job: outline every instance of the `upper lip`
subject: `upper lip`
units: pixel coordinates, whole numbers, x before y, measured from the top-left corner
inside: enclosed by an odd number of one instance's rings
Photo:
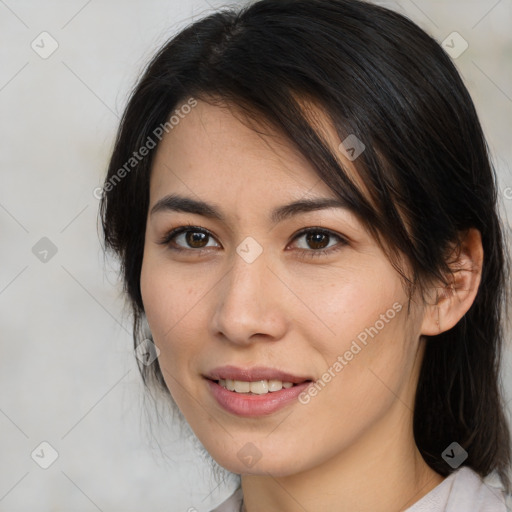
[[[271,380],[276,380],[298,384],[312,379],[311,377],[294,375],[283,371],[267,367],[260,367],[242,368],[229,365],[218,367],[213,369],[203,376],[211,380],[229,379],[231,380],[248,381]]]

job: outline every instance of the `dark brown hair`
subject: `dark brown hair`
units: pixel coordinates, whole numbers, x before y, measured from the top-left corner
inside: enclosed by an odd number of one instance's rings
[[[165,124],[174,110],[191,98],[232,102],[255,119],[262,119],[281,129],[314,166],[320,178],[349,205],[378,240],[390,248],[389,255],[411,292],[436,278],[446,280],[451,272],[446,257],[448,247],[468,228],[477,228],[483,237],[484,263],[480,288],[470,309],[454,328],[425,340],[427,345],[418,385],[414,415],[414,435],[418,447],[428,465],[443,476],[453,471],[440,454],[456,440],[469,454],[463,463],[484,476],[496,470],[509,491],[510,437],[500,385],[500,364],[502,352],[508,269],[502,229],[498,215],[496,178],[473,102],[457,71],[438,43],[407,18],[384,8],[356,0],[261,0],[245,7],[221,10],[192,24],[171,39],[154,57],[136,86],[123,116],[108,170],[100,209],[106,247],[120,258],[124,283],[133,310],[135,346],[141,341],[144,310],[139,286],[149,199],[149,182],[154,148],[128,168],[126,164]],[[367,190],[366,194],[354,183],[301,107],[300,98],[307,98],[329,115],[342,141],[352,134],[365,144],[365,150],[353,163]],[[145,384],[152,383],[167,391],[157,360],[152,366],[139,365]],[[404,255],[413,272],[406,277],[396,263],[398,254]]]

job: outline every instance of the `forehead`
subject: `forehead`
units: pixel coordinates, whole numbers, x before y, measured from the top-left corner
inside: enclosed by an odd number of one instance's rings
[[[310,162],[284,134],[262,122],[253,121],[248,125],[247,120],[235,106],[227,104],[219,106],[198,100],[196,106],[165,134],[157,150],[151,174],[151,198],[163,189],[193,192],[199,195],[213,195],[222,196],[243,191],[269,196],[286,194],[292,197],[299,197],[311,192],[334,198],[332,191],[319,178]]]

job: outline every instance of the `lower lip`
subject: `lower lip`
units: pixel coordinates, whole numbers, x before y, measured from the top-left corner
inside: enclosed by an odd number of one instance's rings
[[[229,412],[236,415],[246,417],[253,417],[271,414],[281,409],[292,402],[298,401],[298,397],[311,383],[310,381],[295,385],[293,387],[274,392],[258,395],[251,395],[239,393],[226,389],[215,382],[207,379],[208,386],[219,405]]]

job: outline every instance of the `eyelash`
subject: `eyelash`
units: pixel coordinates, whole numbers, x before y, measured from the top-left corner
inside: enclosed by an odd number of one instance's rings
[[[309,233],[319,233],[331,237],[337,238],[340,242],[336,245],[325,249],[296,249],[302,257],[311,258],[330,255],[340,250],[345,246],[348,245],[348,241],[340,235],[328,229],[317,227],[310,227],[300,231],[292,238],[292,242]],[[167,246],[173,251],[179,253],[187,251],[194,253],[200,253],[206,249],[185,248],[171,245],[172,240],[180,234],[190,232],[203,233],[209,237],[214,238],[212,234],[207,230],[198,226],[187,225],[173,229],[164,235],[158,243]]]

